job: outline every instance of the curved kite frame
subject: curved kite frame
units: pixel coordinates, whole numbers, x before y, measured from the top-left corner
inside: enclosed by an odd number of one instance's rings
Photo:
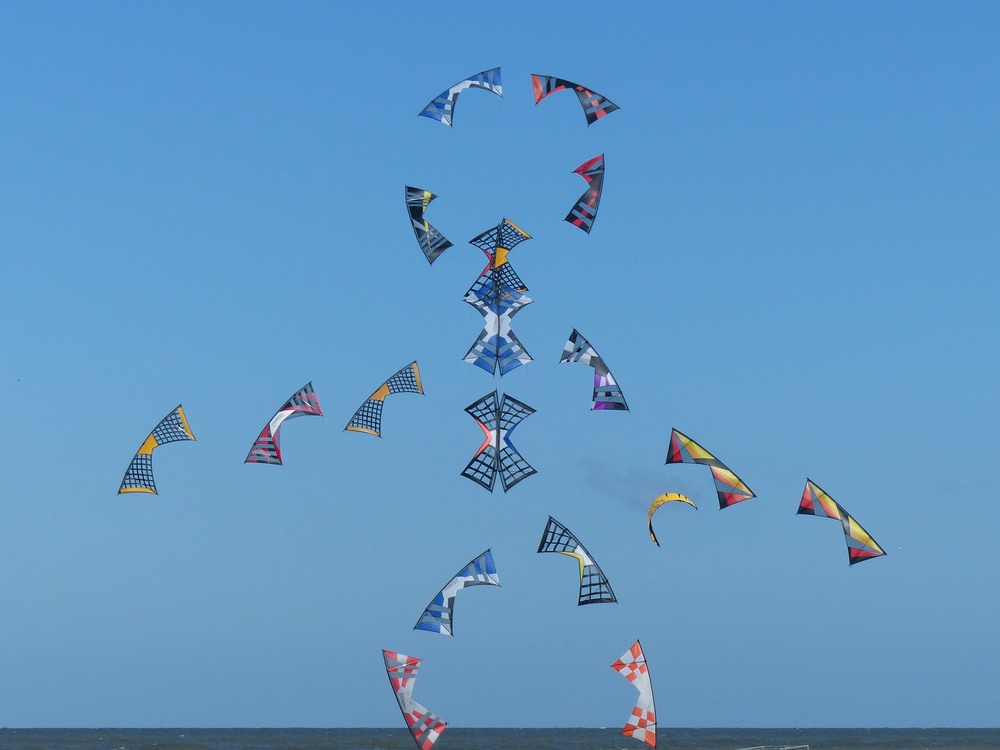
[[[451,126],[458,96],[463,91],[470,88],[477,88],[484,89],[502,97],[501,71],[499,67],[483,71],[461,81],[447,89],[432,100],[418,115],[440,121],[443,125]]]
[[[280,444],[280,429],[284,422],[293,418],[312,415],[324,416],[311,382],[309,382],[290,397],[265,426],[258,436],[243,463],[260,463],[282,465],[282,458]]]
[[[196,441],[188,423],[181,404],[180,404],[162,419],[145,439],[129,464],[123,477],[118,494],[139,493],[157,494],[152,468],[152,453],[155,448],[166,443],[181,441]]]

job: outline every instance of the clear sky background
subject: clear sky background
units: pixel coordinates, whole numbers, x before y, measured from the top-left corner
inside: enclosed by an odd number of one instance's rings
[[[994,3],[654,3],[346,4],[42,3],[0,4],[0,255],[4,277],[0,375],[6,419],[0,451],[0,726],[402,726],[379,654],[384,647],[424,658],[414,697],[454,726],[623,725],[636,691],[608,667],[638,637],[648,656],[662,726],[996,726],[1000,692],[997,457],[1000,452],[996,284],[1000,274],[1000,8]],[[534,362],[497,380],[461,360],[482,324],[462,297],[485,261],[466,241],[507,215],[535,237],[510,255],[534,302],[513,323]],[[536,407],[514,441],[539,474],[492,496],[460,475],[482,438],[463,408],[496,387]],[[465,563],[491,546],[503,586],[459,593],[454,639],[411,630],[426,603]],[[620,603],[578,607],[574,561],[534,552],[550,513],[577,534],[609,576]],[[153,455],[159,496],[116,496],[122,474],[145,435],[180,402],[198,441],[164,446]],[[837,523],[794,514],[807,475],[832,494],[890,553],[851,568]],[[663,465],[672,426],[693,437],[739,473],[759,497],[720,512],[707,468]],[[288,396],[311,379],[326,414],[283,427],[284,467],[242,464],[256,434]],[[572,327],[590,339],[622,384],[631,413],[590,412],[592,370],[557,362]],[[388,375],[417,358],[427,395],[394,395],[385,404],[382,439],[342,431],[355,409]],[[416,115],[432,97],[466,76],[500,65],[506,95],[464,92],[451,129]],[[407,183],[439,194],[426,217],[455,243],[431,268],[415,243],[402,198]],[[599,90],[622,109],[588,128],[575,96],[565,92],[533,105],[530,73],[554,74]],[[603,202],[591,236],[561,221],[586,186],[571,170],[601,152],[608,162]],[[666,490],[686,492],[700,508],[667,507],[657,514],[658,549],[644,529],[648,502]]]

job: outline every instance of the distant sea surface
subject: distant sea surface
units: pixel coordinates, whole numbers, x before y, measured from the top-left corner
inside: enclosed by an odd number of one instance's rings
[[[413,750],[417,747],[404,727],[400,729],[0,729],[1,750]],[[667,728],[658,732],[658,750],[731,750],[758,745],[807,744],[811,750],[997,750],[1000,746],[1000,729],[697,729]],[[435,746],[435,750],[641,750],[646,745],[621,735],[617,729],[488,729],[448,728]]]

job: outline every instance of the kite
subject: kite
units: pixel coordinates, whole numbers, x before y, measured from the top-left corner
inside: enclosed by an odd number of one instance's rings
[[[398,371],[380,386],[358,409],[345,427],[345,431],[357,431],[381,437],[381,416],[384,399],[391,394],[403,392],[424,394],[416,361],[413,361]]]
[[[532,237],[505,217],[497,226],[486,231],[469,241],[486,255],[488,263],[466,294],[464,300],[478,310],[484,319],[484,328],[463,359],[493,375],[499,369],[501,376],[532,359],[510,327],[511,317],[533,301],[524,294],[528,290],[508,261],[508,253],[519,243]]]
[[[887,554],[859,523],[841,506],[816,484],[807,479],[797,513],[841,520],[849,557],[850,565]]]
[[[652,517],[656,510],[666,503],[677,501],[685,503],[697,509],[695,503],[685,496],[681,494],[672,492],[663,494],[654,499],[649,509],[647,518],[648,530],[653,542],[660,546],[652,526]]]
[[[622,734],[629,736],[644,742],[652,747],[656,748],[656,716],[652,688],[646,661],[638,639],[622,657],[612,664],[611,668],[620,673],[633,684],[639,693],[636,704],[628,721],[622,730]]]
[[[286,420],[306,415],[313,415],[322,416],[321,408],[310,381],[289,398],[263,429],[255,441],[246,458],[244,463],[261,463],[282,465],[282,461],[279,437],[279,432],[282,425]]]
[[[437,120],[448,126],[452,126],[453,113],[459,94],[463,91],[470,88],[481,88],[496,94],[502,98],[501,72],[499,67],[480,72],[456,84],[443,92],[432,100],[418,115]]]
[[[580,362],[586,365],[593,367],[595,372],[592,410],[629,410],[620,388],[603,360],[586,338],[581,335],[577,330],[573,329],[561,355],[560,362]]]
[[[580,570],[580,584],[578,606],[596,603],[612,603],[617,601],[609,583],[600,568],[577,538],[564,526],[549,515],[548,522],[543,533],[537,552],[553,552],[570,556],[578,559]]]
[[[602,154],[582,163],[574,172],[584,178],[588,182],[588,187],[564,220],[579,228],[589,234],[597,214],[602,192],[605,168],[604,155]]]
[[[152,469],[152,451],[160,445],[177,441],[192,441],[196,440],[188,424],[182,406],[178,406],[163,418],[146,438],[129,464],[119,488],[118,494],[138,492],[157,494]]]
[[[482,287],[485,296],[492,301],[487,301],[471,291],[464,300],[482,314],[484,321],[484,328],[465,356],[464,361],[472,363],[492,375],[498,370],[501,376],[533,359],[511,329],[511,317],[533,301],[526,295],[505,285],[500,295],[493,295],[488,291],[489,283]]]
[[[536,473],[535,469],[526,462],[510,441],[510,435],[521,421],[535,412],[533,408],[505,394],[501,403],[495,390],[466,407],[465,411],[476,420],[486,437],[484,441],[461,474],[492,492],[498,471],[505,493],[522,480]]]
[[[418,244],[431,265],[441,253],[453,244],[424,219],[424,214],[429,205],[437,196],[430,192],[417,187],[405,186],[405,199],[412,225]]]
[[[430,750],[448,725],[412,698],[413,687],[421,662],[418,658],[382,649],[383,656],[387,673],[401,711],[414,740],[421,750]]]
[[[578,97],[587,119],[588,125],[620,108],[599,94],[592,92],[584,87],[566,80],[550,76],[532,74],[532,85],[536,105],[547,96],[555,92],[567,89],[573,89]]]
[[[715,483],[721,509],[756,496],[739,477],[718,459],[690,438],[673,428],[670,439],[670,445],[665,463],[692,463],[706,465],[710,467]]]
[[[526,293],[527,288],[507,261],[509,252],[521,242],[533,238],[509,219],[504,218],[497,226],[484,231],[468,242],[477,247],[486,255],[488,262],[471,288],[466,292],[466,296],[473,294],[487,301],[500,296],[505,289]]]
[[[499,580],[491,551],[487,550],[471,561],[448,582],[429,604],[414,627],[415,630],[423,630],[453,636],[454,603],[458,591],[470,586],[487,585],[500,586]]]

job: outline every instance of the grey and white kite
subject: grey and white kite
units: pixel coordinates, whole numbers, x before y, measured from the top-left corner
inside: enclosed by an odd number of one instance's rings
[[[579,362],[593,367],[595,373],[592,410],[629,410],[620,388],[606,364],[587,339],[580,334],[577,330],[573,329],[565,346],[561,357],[560,362]]]

